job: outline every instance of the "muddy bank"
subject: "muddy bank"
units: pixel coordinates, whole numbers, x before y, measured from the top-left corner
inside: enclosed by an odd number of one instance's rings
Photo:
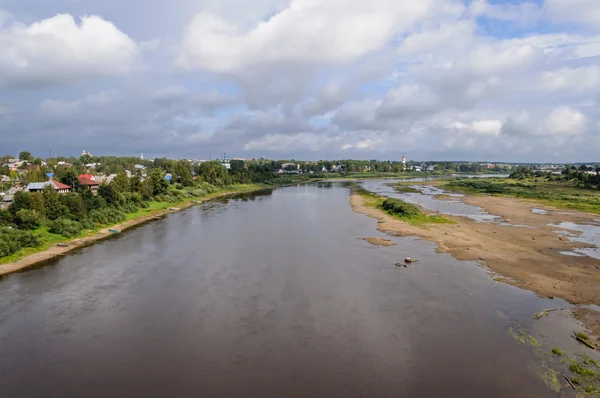
[[[576,319],[582,323],[585,327],[591,331],[594,336],[600,336],[600,312],[592,309],[586,308],[576,308],[572,310],[572,312]],[[596,339],[590,342],[597,347],[596,348],[597,350],[600,346],[600,339]]]
[[[496,223],[480,223],[466,217],[445,216],[457,223],[453,225],[434,225],[422,227],[413,226],[390,216],[381,210],[365,206],[363,197],[352,192],[351,203],[353,210],[379,220],[378,229],[384,232],[402,236],[417,236],[437,244],[437,251],[451,254],[455,259],[475,261],[487,266],[493,271],[506,278],[504,282],[523,288],[531,290],[542,297],[559,297],[573,303],[584,304],[600,304],[600,260],[589,257],[570,257],[559,253],[587,247],[585,243],[570,241],[556,233],[559,227],[547,225],[567,221],[578,223],[596,223],[592,215],[574,211],[569,214],[550,214],[541,216],[532,213],[531,208],[540,208],[539,204],[512,198],[466,196],[460,199],[468,204],[478,206],[488,212],[499,216],[513,224],[527,225],[533,228],[522,228],[500,225]]]
[[[372,245],[379,246],[394,246],[397,244],[396,243],[390,240],[385,239],[377,237],[368,237],[366,238],[360,238],[360,240],[362,240],[366,241]]]
[[[54,259],[68,254],[73,251],[77,250],[102,240],[115,236],[109,230],[119,230],[123,232],[131,228],[154,220],[158,220],[168,214],[188,208],[196,204],[217,198],[243,193],[246,192],[227,192],[217,195],[199,199],[176,205],[178,207],[171,207],[167,209],[156,211],[122,223],[106,228],[102,229],[97,233],[91,236],[65,241],[69,246],[63,247],[54,245],[45,250],[24,257],[16,261],[10,263],[0,264],[0,278],[9,274],[42,265]]]

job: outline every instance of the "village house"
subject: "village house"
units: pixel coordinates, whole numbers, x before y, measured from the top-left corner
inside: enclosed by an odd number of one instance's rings
[[[95,180],[94,176],[90,174],[83,174],[78,177],[78,178],[80,185],[89,187],[92,193],[92,194],[96,195],[98,191],[99,187],[99,182]]]
[[[11,195],[10,194],[6,195],[0,196],[0,209],[4,209],[8,207],[12,204],[14,197],[14,195]]]
[[[31,183],[25,188],[30,192],[38,192],[43,190],[46,186],[50,186],[54,189],[60,194],[64,194],[69,192],[71,188],[70,186],[61,183],[53,180],[50,180],[45,182],[37,182]]]

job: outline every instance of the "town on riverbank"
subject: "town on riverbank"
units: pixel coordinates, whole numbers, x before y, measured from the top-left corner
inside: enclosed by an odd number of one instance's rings
[[[7,155],[0,159],[1,184],[0,189],[0,264],[13,263],[26,256],[75,239],[96,235],[106,229],[119,230],[115,225],[134,220],[143,220],[155,214],[202,198],[294,183],[328,179],[400,178],[459,175],[463,173],[509,174],[518,181],[543,179],[553,195],[552,199],[558,206],[575,206],[584,211],[595,210],[595,197],[588,203],[580,193],[598,187],[598,165],[569,166],[550,164],[528,165],[476,162],[427,162],[407,161],[405,157],[398,161],[383,161],[369,160],[309,161],[254,159],[232,159],[225,155],[214,161],[184,159],[174,160],[164,158],[146,159],[142,155],[138,157],[95,156],[84,150],[79,158],[69,157],[39,158],[24,150],[16,159]],[[516,191],[514,186],[498,185],[487,193],[513,193],[517,195],[531,195],[531,189],[521,181]],[[454,188],[477,190],[483,187],[473,182],[455,182]],[[576,195],[561,196],[560,201],[553,193],[562,191],[566,187],[582,190]]]
[[[291,160],[241,159],[223,158],[211,161],[156,159],[125,157],[95,157],[86,152],[79,158],[35,158],[23,151],[17,159],[3,158],[0,167],[2,175],[0,219],[0,276],[45,264],[51,260],[139,225],[214,198],[281,186],[327,180],[355,180],[342,186],[351,186],[350,203],[353,210],[377,219],[379,230],[394,237],[414,236],[435,243],[438,252],[447,253],[457,260],[472,261],[490,270],[493,280],[536,292],[539,297],[564,300],[573,306],[566,308],[551,308],[535,316],[544,317],[550,314],[571,314],[584,325],[576,337],[587,347],[597,351],[600,340],[600,313],[593,307],[600,304],[597,288],[600,284],[598,241],[600,226],[600,167],[596,164],[564,165],[520,165],[472,163],[343,160],[304,162]],[[597,388],[600,375],[589,358],[570,359],[571,380],[583,389]],[[510,329],[517,341],[532,341],[526,330]],[[394,241],[371,237],[363,239],[373,245],[394,246]],[[552,347],[553,355],[564,355],[559,347]]]

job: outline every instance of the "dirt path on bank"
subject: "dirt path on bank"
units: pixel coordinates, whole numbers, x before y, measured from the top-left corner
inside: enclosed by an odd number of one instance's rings
[[[448,253],[458,260],[476,261],[483,265],[487,265],[490,269],[504,278],[504,282],[533,291],[541,297],[559,297],[576,304],[593,304],[600,305],[600,260],[585,256],[577,257],[562,255],[559,251],[567,251],[591,246],[584,243],[572,242],[556,233],[560,228],[547,225],[566,221],[581,224],[600,225],[596,216],[572,210],[565,210],[563,214],[557,214],[557,209],[546,207],[539,204],[514,198],[496,197],[465,196],[459,199],[468,204],[478,206],[489,213],[500,216],[514,225],[527,225],[536,228],[522,228],[477,222],[466,217],[445,216],[457,224],[439,224],[417,227],[392,217],[381,210],[365,206],[363,197],[353,192],[350,200],[353,211],[379,219],[378,230],[398,236],[415,236],[438,244],[437,252]],[[548,210],[548,214],[535,214],[530,211],[534,208]],[[600,320],[600,313],[593,311],[596,315],[596,320]]]
[[[246,192],[226,192],[217,195],[190,201],[182,204],[173,205],[173,207],[167,209],[155,211],[146,215],[106,228],[102,229],[97,233],[91,236],[69,240],[65,239],[65,243],[69,245],[68,247],[61,247],[54,245],[43,251],[32,254],[10,263],[0,264],[0,277],[16,272],[42,265],[51,260],[68,254],[73,251],[92,244],[95,242],[114,236],[108,229],[119,230],[123,232],[131,228],[151,221],[160,219],[170,213],[176,212],[190,207],[196,204],[221,197],[233,195]]]

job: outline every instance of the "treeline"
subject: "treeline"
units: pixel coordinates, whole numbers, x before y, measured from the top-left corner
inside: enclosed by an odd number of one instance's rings
[[[596,187],[600,189],[600,165],[596,165],[595,167],[590,167],[583,165],[577,167],[573,165],[566,165],[561,171],[559,176],[550,171],[546,171],[538,170],[532,167],[528,167],[524,166],[517,169],[510,174],[509,178],[521,180],[531,178],[545,178],[549,181],[568,182],[575,187],[579,188],[592,189]]]
[[[88,186],[79,184],[78,176],[81,171],[74,165],[67,167],[58,166],[55,170],[54,179],[72,187],[72,191],[61,195],[51,186],[47,186],[39,192],[20,191],[15,194],[12,205],[8,209],[0,210],[0,257],[5,257],[27,247],[36,247],[42,244],[44,231],[70,238],[81,234],[86,230],[93,230],[102,226],[114,225],[125,220],[127,215],[148,207],[151,202],[176,203],[189,198],[202,197],[223,189],[228,185],[253,182],[283,185],[292,181],[289,177],[279,176],[260,166],[238,167],[228,170],[218,162],[207,162],[194,166],[186,161],[176,161],[164,162],[158,161],[158,167],[149,168],[142,177],[141,172],[128,177],[125,171],[123,163],[119,163],[119,170],[109,183],[101,183],[96,196]],[[25,177],[30,181],[36,180],[44,181],[46,167],[28,172]],[[167,180],[167,170],[171,176],[171,180]],[[303,177],[297,175],[296,182]]]

